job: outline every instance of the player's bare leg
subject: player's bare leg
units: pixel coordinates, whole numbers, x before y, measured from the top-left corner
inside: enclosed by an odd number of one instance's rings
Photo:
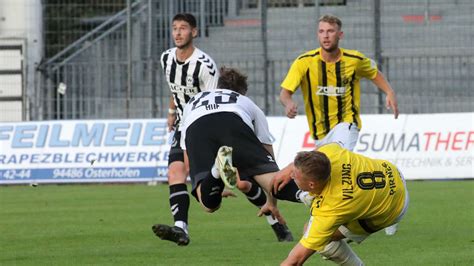
[[[232,164],[232,147],[223,146],[219,149],[213,169],[217,168],[219,174],[226,186],[231,188],[236,187],[246,195],[250,202],[260,209],[266,202],[267,200],[265,193],[256,182],[254,183],[248,181],[240,180],[237,169]],[[293,237],[286,224],[279,223],[278,220],[273,217],[271,213],[266,213],[265,215],[269,224],[270,224],[277,237],[278,241],[293,241]],[[217,174],[215,170],[212,171]]]
[[[211,170],[212,177],[216,179],[221,179],[224,184],[229,188],[233,188],[236,187],[245,194],[251,203],[260,208],[265,204],[267,200],[265,192],[261,188],[255,181],[251,182],[242,180],[241,181],[237,170],[232,163],[232,147],[221,146],[218,151],[215,162]],[[271,213],[267,213],[266,216],[269,223],[277,236],[278,241],[293,241],[293,237],[286,225],[278,222],[278,220],[272,217]],[[199,200],[205,211],[210,212],[216,211],[221,206],[211,202],[205,203],[203,200],[211,197],[203,197],[202,192],[203,190],[201,186],[197,191]],[[210,180],[201,182],[207,187]],[[219,204],[221,199],[219,199],[214,195],[216,201],[219,200]],[[209,189],[204,189],[205,191],[209,191]],[[213,185],[216,186],[217,182]]]

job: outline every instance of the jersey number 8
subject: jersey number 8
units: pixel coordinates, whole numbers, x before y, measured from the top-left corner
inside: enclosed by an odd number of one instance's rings
[[[366,172],[360,173],[357,177],[357,184],[360,188],[364,190],[379,189],[384,188],[386,184],[385,176],[383,172],[379,171],[375,171],[373,172]]]

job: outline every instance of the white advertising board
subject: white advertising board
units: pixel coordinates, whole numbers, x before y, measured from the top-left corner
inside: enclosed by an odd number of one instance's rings
[[[474,113],[452,113],[450,114],[401,115],[395,121],[392,115],[362,115],[363,127],[360,133],[358,142],[354,151],[373,158],[387,159],[396,164],[402,171],[406,179],[438,179],[461,178],[474,178]],[[294,119],[281,118],[287,120],[285,133],[282,137],[281,143],[276,155],[280,167],[285,166],[292,160],[298,151],[314,149],[314,142],[310,136],[305,116],[299,116]]]
[[[57,121],[14,123],[0,123],[0,184],[37,182],[42,183],[79,182],[112,182],[166,180],[169,144],[166,144],[169,136],[165,119],[150,120],[100,120],[78,121]]]
[[[133,120],[97,120],[0,123],[0,184],[31,183],[132,182],[167,181],[168,142],[169,138],[165,119],[135,119]],[[474,113],[454,113],[450,114],[402,115],[395,121],[391,115],[363,115],[362,119],[364,123],[355,152],[374,158],[388,159],[397,165],[407,179],[437,179],[474,178]],[[291,162],[298,151],[315,149],[314,142],[310,136],[305,116],[299,116],[294,119],[283,117],[268,117],[269,127],[276,140],[274,146],[275,155],[280,168]]]

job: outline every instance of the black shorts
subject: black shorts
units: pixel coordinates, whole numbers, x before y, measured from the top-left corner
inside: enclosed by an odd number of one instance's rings
[[[236,114],[229,112],[222,112],[204,116],[198,119],[187,128],[185,140],[190,167],[190,174],[192,182],[192,192],[195,197],[195,189],[201,180],[209,176],[217,154],[218,149],[222,146],[228,146],[233,147],[233,165],[238,169],[241,180],[247,180],[256,175],[279,171],[279,169],[273,157],[264,147],[258,139],[252,129]]]
[[[177,161],[184,162],[184,154],[182,149],[180,145],[181,133],[180,131],[175,131],[174,135],[173,136],[172,142],[168,157],[168,165],[169,165],[173,162]]]

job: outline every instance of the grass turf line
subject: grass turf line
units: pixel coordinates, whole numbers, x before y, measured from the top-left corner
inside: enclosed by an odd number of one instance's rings
[[[248,203],[243,194],[238,193],[238,198],[224,199],[221,209],[212,214],[204,213],[195,200],[191,197],[190,220],[191,244],[186,247],[178,247],[173,243],[156,239],[151,230],[151,225],[158,222],[170,224],[172,219],[169,209],[167,186],[163,184],[155,187],[140,185],[54,185],[34,187],[20,186],[0,187],[0,265],[82,265],[86,264],[109,265],[277,265],[284,259],[295,243],[279,243],[264,218],[256,217],[257,209]],[[400,225],[398,233],[392,237],[385,236],[382,232],[376,233],[360,245],[353,245],[354,249],[367,265],[474,265],[474,203],[473,199],[474,181],[408,181],[411,200],[408,213]],[[280,201],[280,208],[296,239],[301,236],[302,227],[309,217],[308,209],[302,205]],[[308,264],[334,265],[320,259],[319,255],[313,255]]]

